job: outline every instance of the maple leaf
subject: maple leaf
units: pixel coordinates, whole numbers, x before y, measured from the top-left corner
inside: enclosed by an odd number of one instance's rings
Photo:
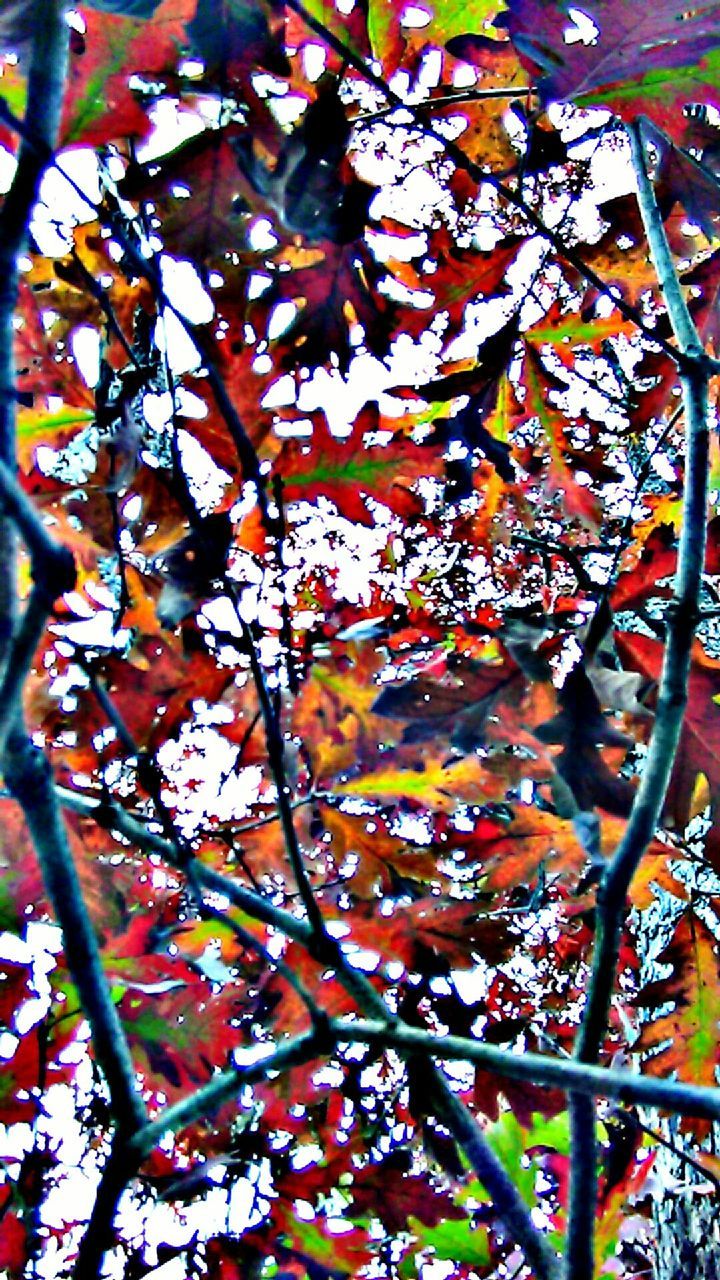
[[[387,685],[372,706],[373,714],[410,721],[403,733],[403,742],[412,743],[434,740],[438,734],[446,735],[454,748],[463,753],[471,752],[484,743],[486,723],[497,701],[509,688],[512,683],[522,679],[520,669],[509,659],[496,663],[480,663],[473,659],[458,658],[453,661],[448,678],[443,682],[420,675],[399,685]]]
[[[221,267],[228,252],[247,250],[247,212],[241,199],[247,187],[240,177],[231,143],[240,131],[239,125],[230,125],[223,128],[205,129],[153,163],[129,165],[118,187],[123,196],[133,200],[152,200],[162,217],[162,234],[164,243],[170,251],[190,258],[207,269],[210,265]]]
[[[558,696],[560,710],[557,715],[534,730],[535,736],[545,743],[561,745],[562,750],[555,763],[559,775],[567,785],[580,811],[589,811],[597,804],[614,814],[627,815],[635,792],[629,782],[612,772],[598,750],[600,744],[625,748],[631,746],[631,739],[613,726],[601,711],[599,700],[583,664],[578,664],[567,677]]]
[[[705,653],[697,641],[693,647],[688,690],[688,703],[666,802],[666,814],[678,829],[684,829],[692,813],[692,801],[699,774],[706,778],[713,796],[717,795],[720,784],[720,711],[716,701],[720,688],[720,664]],[[624,664],[654,682],[659,681],[662,665],[663,645],[658,641],[639,634],[623,632],[616,634],[617,650]]]
[[[273,275],[271,285],[249,311],[249,318],[260,329],[280,301],[294,303],[296,316],[284,334],[280,353],[280,368],[311,367],[325,364],[331,350],[341,372],[346,373],[356,350],[357,325],[362,327],[365,344],[372,353],[383,357],[386,353],[397,307],[375,287],[383,273],[362,244],[337,245],[324,241],[324,262]]]
[[[175,1097],[210,1078],[214,1063],[223,1058],[238,1043],[239,1035],[232,1025],[233,1014],[242,1004],[242,990],[231,984],[218,991],[193,967],[180,957],[159,954],[153,950],[153,942],[159,933],[156,915],[135,915],[125,933],[116,935],[104,948],[104,963],[117,992],[122,995],[120,1011],[130,1043],[139,1050],[148,1087]],[[202,1011],[202,1034],[193,1011]]]
[[[370,950],[377,950],[381,941],[383,953],[402,961],[408,971],[426,972],[430,966],[431,971],[446,972],[451,968],[464,969],[471,968],[479,956],[494,966],[504,961],[514,946],[514,937],[508,924],[494,916],[478,912],[472,903],[451,901],[435,898],[422,898],[408,907],[401,906],[385,919],[382,939],[373,934],[374,921],[356,915],[349,918],[351,940]]]
[[[350,1212],[357,1216],[371,1214],[379,1218],[388,1231],[395,1235],[408,1229],[408,1219],[410,1215],[427,1227],[436,1227],[442,1222],[465,1219],[464,1210],[454,1203],[448,1192],[432,1188],[424,1178],[412,1174],[403,1166],[402,1153],[398,1152],[387,1160],[370,1165],[355,1176],[352,1188],[353,1198]]]
[[[129,67],[149,78],[168,78],[176,66],[178,50],[186,40],[185,24],[195,11],[195,0],[163,0],[150,16],[121,13],[98,13],[90,8],[85,18],[85,31],[74,40],[61,132],[64,144],[102,145],[109,141],[129,136],[144,136],[149,126],[148,117],[139,103],[138,95],[131,89]]]
[[[659,585],[665,580],[671,579],[674,575],[677,563],[677,553],[675,531],[672,526],[661,524],[654,528],[643,545],[635,566],[625,568],[619,575],[611,596],[611,605],[616,612],[642,607],[651,596],[669,596],[672,592],[672,584]]]
[[[351,890],[358,897],[372,899],[379,888],[383,892],[390,892],[393,887],[407,883],[445,886],[449,884],[448,877],[438,869],[436,851],[412,845],[390,831],[387,821],[381,815],[363,816],[348,813],[339,808],[321,804],[319,810],[325,828],[332,836],[331,850],[334,860],[341,866],[341,859],[349,855],[355,858],[357,865],[351,876]]]
[[[353,999],[337,981],[330,981],[325,967],[309,957],[305,948],[295,943],[289,943],[283,958],[310,996],[329,1017],[338,1017],[348,1013],[354,1008]],[[260,984],[263,998],[266,1001],[279,1030],[294,1035],[308,1027],[308,1008],[296,990],[290,987],[282,974],[273,974]]]
[[[533,808],[517,807],[510,823],[506,825],[480,818],[473,832],[466,837],[464,844],[468,856],[479,863],[487,877],[487,885],[496,890],[502,890],[532,883],[541,867],[546,867],[553,876],[563,876],[573,879],[579,878],[586,861],[586,856],[571,821]]]
[[[369,644],[352,648],[348,661],[340,666],[330,662],[317,663],[312,667],[293,708],[293,730],[306,742],[316,778],[328,778],[360,761],[364,765],[377,759],[377,743],[382,740],[383,720],[373,715],[371,708],[376,696],[375,676],[383,664],[382,656]]]
[[[670,976],[647,983],[638,997],[638,1003],[651,1014],[671,1001],[674,1008],[644,1022],[640,1035],[633,1048],[644,1055],[644,1068],[653,1076],[677,1071],[678,1078],[714,1087],[716,1082],[716,1067],[720,1059],[717,1028],[720,1022],[719,975],[717,943],[707,926],[692,910],[685,909],[669,941],[658,956],[658,963],[671,966]],[[707,1130],[706,1122],[701,1122],[701,1130]]]
[[[640,14],[624,0],[588,0],[581,13],[594,26],[593,39],[567,41],[566,36],[571,30],[572,13],[564,0],[545,3],[540,0],[508,0],[508,13],[496,24],[505,26],[524,64],[532,71],[542,72],[538,86],[543,102],[570,100],[581,106],[604,106],[626,120],[642,112],[669,132],[685,130],[682,106],[710,89],[716,79],[717,48],[720,41],[720,6],[714,2],[692,10],[676,0],[663,0]]]
[[[432,247],[432,272],[428,263],[418,280],[423,290],[431,289],[434,299],[434,309],[447,313],[449,334],[462,328],[468,297],[486,297],[501,296],[511,292],[506,277],[519,252],[520,242],[516,236],[505,236],[492,250],[483,251],[467,248],[458,244],[447,228],[441,227],[434,239]],[[404,325],[412,331],[411,317],[403,317]],[[426,320],[422,318],[422,328],[426,328]]]
[[[286,441],[274,464],[274,471],[283,477],[283,491],[286,502],[316,501],[321,496],[333,501],[342,516],[371,528],[376,521],[366,499],[382,503],[392,511],[407,518],[422,513],[424,503],[413,487],[418,478],[434,474],[439,464],[436,456],[427,446],[414,444],[400,431],[384,444],[365,443],[368,433],[381,427],[377,414],[367,409],[357,417],[351,434],[341,439],[332,434],[324,417],[316,416],[312,437]]]
[[[222,75],[226,79],[239,77],[243,70],[256,63],[277,75],[284,76],[290,74],[290,66],[283,47],[277,21],[272,24],[276,29],[273,33],[269,19],[276,15],[278,9],[271,4],[251,4],[246,0],[205,0],[198,0],[196,12],[186,29],[193,48],[201,57],[209,72]]]
[[[426,760],[415,768],[382,768],[345,781],[341,779],[333,783],[332,793],[339,796],[352,796],[400,802],[406,801],[426,809],[451,810],[461,803],[473,803],[486,798],[499,798],[500,790],[504,794],[502,782],[495,786],[477,757],[469,757],[459,761]]]

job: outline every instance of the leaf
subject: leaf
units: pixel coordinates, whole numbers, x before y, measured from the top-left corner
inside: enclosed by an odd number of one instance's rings
[[[467,1219],[460,1222],[444,1222],[430,1227],[424,1226],[420,1219],[411,1217],[409,1225],[420,1246],[433,1249],[433,1257],[440,1262],[449,1261],[456,1265],[468,1264],[473,1266],[486,1267],[491,1264],[491,1256],[488,1240],[487,1229],[481,1226],[474,1227]]]
[[[306,1267],[306,1275],[313,1275],[313,1280],[340,1280],[344,1276],[355,1277],[359,1271],[371,1258],[366,1234],[362,1229],[354,1228],[338,1233],[329,1230],[323,1218],[317,1216],[314,1221],[305,1221],[296,1214],[292,1206],[277,1203],[273,1211],[276,1226],[281,1233],[286,1233],[293,1250]]]
[[[619,575],[611,596],[612,607],[617,612],[628,609],[636,609],[644,605],[649,597],[657,595],[668,596],[672,590],[671,585],[659,586],[660,581],[674,577],[677,563],[677,548],[674,528],[667,525],[657,525],[643,544],[635,566],[628,567]]]
[[[473,659],[465,660],[460,659],[453,663],[452,674],[442,682],[420,675],[399,685],[387,685],[372,706],[373,714],[410,721],[403,733],[403,742],[414,743],[435,740],[439,734],[447,736],[452,747],[465,754],[473,751],[484,743],[486,722],[498,699],[510,692],[510,687],[523,678],[515,663],[507,659],[497,663],[480,663]]]
[[[527,392],[521,418],[538,417],[549,453],[550,461],[545,480],[547,490],[554,495],[558,495],[564,507],[570,515],[578,518],[583,525],[590,529],[596,529],[599,525],[601,514],[601,504],[596,493],[588,486],[580,485],[573,475],[567,459],[567,447],[564,437],[566,419],[548,401],[549,377],[540,360],[532,348],[526,345],[526,360],[524,366],[524,380]]]
[[[512,950],[514,939],[508,925],[496,917],[476,911],[471,903],[445,901],[441,899],[423,898],[408,907],[399,907],[383,921],[382,935],[378,937],[376,923],[369,918],[356,917],[350,920],[350,936],[353,942],[369,950],[378,951],[381,943],[383,953],[401,961],[408,971],[423,972],[431,965],[431,971],[445,973],[451,968],[470,969],[479,956],[492,966],[503,962]]]
[[[247,249],[247,210],[243,207],[242,196],[245,189],[231,144],[240,129],[235,125],[220,129],[205,129],[152,164],[130,164],[118,187],[127,199],[138,200],[151,199],[161,213],[163,240],[169,251],[188,257],[206,268],[210,265],[221,267],[228,252]]]
[[[645,1010],[654,1011],[672,1002],[673,1008],[645,1022],[634,1048],[645,1056],[644,1069],[654,1076],[665,1076],[674,1071],[679,1079],[715,1088],[717,1063],[720,1059],[718,1028],[720,1021],[720,988],[717,943],[707,926],[689,909],[683,912],[671,938],[658,957],[658,964],[671,966],[670,975],[646,984],[637,1000]]]
[[[148,1087],[176,1099],[211,1078],[215,1063],[223,1059],[240,1039],[228,1023],[239,1001],[239,993],[230,986],[220,993],[213,993],[211,985],[182,961],[156,955],[123,956],[116,941],[117,954],[113,957],[106,952],[107,971],[124,994],[119,1009],[129,1042],[141,1055],[141,1068]],[[199,1024],[198,1012],[201,1016],[202,1031]]]
[[[335,782],[332,787],[333,794],[340,796],[353,796],[399,802],[410,801],[428,809],[451,810],[459,803],[473,803],[488,795],[488,781],[481,762],[474,756],[458,761],[428,761],[414,769],[387,768],[368,772],[357,778]]]
[[[375,522],[368,498],[381,503],[397,514],[409,518],[423,511],[422,499],[414,487],[418,478],[434,474],[438,466],[432,452],[427,446],[414,444],[401,432],[396,433],[383,445],[366,443],[367,434],[380,425],[375,415],[368,411],[358,416],[351,434],[342,439],[334,436],[324,420],[318,416],[314,421],[312,438],[287,441],[275,463],[275,472],[283,477],[283,489],[286,502],[302,501],[315,502],[322,496],[335,503],[341,516],[372,528]]]
[[[38,408],[27,408],[21,407],[18,412],[17,426],[18,440],[18,461],[23,470],[29,472],[34,464],[36,450],[40,445],[58,448],[63,447],[71,437],[94,420],[95,414],[91,409],[69,408],[54,412]]]
[[[353,1196],[351,1212],[358,1215],[371,1214],[379,1219],[392,1235],[413,1228],[408,1226],[410,1216],[425,1228],[438,1226],[453,1220],[465,1220],[464,1211],[456,1205],[447,1191],[431,1188],[426,1180],[398,1167],[397,1156],[390,1160],[371,1164],[357,1174],[353,1182]]]
[[[27,1229],[19,1216],[13,1211],[7,1212],[7,1206],[3,1206],[3,1212],[0,1221],[0,1265],[10,1280],[19,1280],[25,1273],[25,1269],[29,1260],[28,1253],[28,1240]]]
[[[720,663],[708,657],[697,641],[693,648],[688,690],[688,702],[665,805],[666,816],[679,831],[684,829],[691,815],[692,799],[698,777],[701,773],[706,777],[713,797],[719,795],[720,781],[720,708],[716,701],[720,691]],[[645,678],[657,682],[660,677],[664,646],[658,641],[639,634],[616,633],[617,649],[624,666],[640,672]]]
[[[540,0],[508,0],[508,14],[501,19],[527,68],[541,73],[538,87],[544,103],[566,100],[581,106],[603,106],[627,120],[642,112],[672,133],[683,127],[682,106],[711,91],[716,75],[716,52],[720,39],[720,5],[712,3],[690,10],[677,0],[664,0],[640,13],[623,0],[589,0],[579,12],[595,29],[587,35],[575,22],[572,10],[561,0],[546,4]]]
[[[487,884],[495,890],[503,890],[517,886],[531,886],[540,868],[545,865],[551,875],[578,878],[587,859],[571,821],[533,808],[518,807],[511,822],[504,826],[481,821],[468,842],[468,854],[480,864],[487,877]]]
[[[198,0],[196,12],[186,29],[193,50],[201,57],[209,72],[232,78],[237,72],[237,66],[248,62],[255,63],[278,75],[289,75],[290,68],[283,46],[280,29],[273,35],[268,18],[274,11],[272,5],[254,4],[244,0]]]
[[[352,814],[335,807],[320,805],[319,810],[324,826],[332,837],[331,853],[339,868],[343,858],[349,857],[358,861],[351,877],[351,888],[354,895],[364,899],[374,899],[378,890],[382,893],[390,893],[394,887],[405,883],[446,886],[450,883],[443,872],[438,869],[436,853],[431,849],[412,845],[400,837],[392,834],[386,820],[379,815],[365,816]]]
[[[61,131],[64,145],[72,143],[91,146],[128,136],[143,136],[148,130],[148,119],[129,83],[133,71],[157,79],[174,71],[178,51],[186,39],[185,24],[195,10],[194,0],[163,0],[149,17],[139,16],[134,6],[132,13],[99,14],[90,8],[85,18],[86,28],[82,36],[74,42]]]
[[[634,794],[631,784],[623,778],[613,773],[597,750],[600,745],[629,747],[631,741],[627,735],[616,729],[602,713],[599,701],[583,665],[579,663],[568,675],[558,696],[561,709],[557,715],[534,730],[535,734],[542,742],[561,745],[562,749],[555,762],[558,773],[569,788],[580,811],[591,811],[596,804],[614,814],[625,817],[629,813]]]
[[[274,276],[272,285],[250,311],[250,317],[260,330],[268,324],[271,313],[279,302],[291,302],[297,311],[282,339],[280,365],[282,369],[324,365],[331,350],[341,372],[346,373],[355,352],[359,325],[362,329],[365,344],[373,354],[385,355],[395,316],[395,305],[375,287],[382,273],[378,266],[361,246],[323,242],[326,247],[324,262]]]

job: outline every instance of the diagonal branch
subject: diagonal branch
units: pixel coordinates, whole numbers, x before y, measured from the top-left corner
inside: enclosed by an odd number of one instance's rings
[[[134,1069],[124,1032],[103,971],[99,947],[83,898],[81,887],[56,796],[49,762],[24,732],[13,732],[8,741],[3,760],[3,771],[10,792],[21,804],[37,852],[46,889],[62,931],[66,960],[91,1030],[95,1051],[109,1089],[113,1116],[120,1131],[132,1131],[145,1121],[145,1112],[137,1087]]]

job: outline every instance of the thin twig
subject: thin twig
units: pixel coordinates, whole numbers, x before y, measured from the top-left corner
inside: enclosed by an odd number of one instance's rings
[[[482,89],[462,90],[432,97],[425,101],[413,104],[413,111],[426,111],[430,113],[436,110],[442,110],[455,105],[470,104],[483,101],[508,99],[515,100],[526,97],[535,91],[530,87],[511,87],[495,86]],[[394,103],[384,108],[360,113],[351,120],[353,126],[371,123],[386,117],[400,108]]]

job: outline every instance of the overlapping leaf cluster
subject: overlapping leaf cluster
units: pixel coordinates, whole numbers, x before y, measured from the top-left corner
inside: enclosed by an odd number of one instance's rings
[[[453,1263],[453,1275],[489,1277],[522,1264],[517,1241],[428,1081],[427,1061],[369,1041],[347,1048],[331,1020],[370,1017],[526,1054],[572,1052],[594,945],[597,881],[626,831],[655,718],[685,481],[677,351],[635,201],[624,123],[644,115],[658,207],[698,334],[716,357],[719,5],[655,4],[645,16],[622,0],[570,6],[520,0],[432,5],[99,0],[73,11],[61,141],[22,262],[15,337],[18,475],[48,531],[74,554],[76,588],[56,599],[23,689],[29,731],[48,757],[107,980],[150,1118],[306,1032],[317,1036],[305,1059],[186,1114],[137,1166],[144,1199],[115,1224],[128,1268],[157,1261],[136,1223],[169,1199],[187,1216],[186,1238],[161,1254],[211,1277],[420,1275],[431,1260]],[[601,1052],[647,1055],[647,1071],[714,1086],[718,1058],[717,939],[682,883],[692,861],[720,871],[715,819],[720,785],[720,669],[713,625],[720,568],[717,520],[710,520],[702,608],[689,674],[689,705],[663,811],[628,901],[640,913],[622,935],[619,993]],[[99,1076],[89,1082],[81,996],[62,950],[45,966],[30,953],[52,908],[13,798],[2,804],[2,924],[7,938],[1,1019],[8,1035],[0,1117],[7,1127],[0,1262],[15,1277],[50,1247],[70,1266],[85,1226],[57,1236],[38,1211],[69,1173],[41,1098],[54,1085],[73,1092],[88,1170],[113,1122]],[[468,1061],[451,1079],[525,1206],[542,1208],[550,1251],[564,1248],[570,1156],[565,1093]],[[599,1248],[622,1276],[648,1261],[636,1207],[653,1159],[636,1139],[619,1145],[608,1117],[597,1211]],[[4,147],[32,146],[32,121],[22,125],[33,25],[21,3],[0,19]],[[673,897],[679,922],[661,960],[673,969],[639,996],[638,921],[660,893]],[[49,234],[61,190],[69,222]],[[20,595],[30,593],[31,567],[20,558]],[[15,1133],[35,1127],[22,1157]]]

